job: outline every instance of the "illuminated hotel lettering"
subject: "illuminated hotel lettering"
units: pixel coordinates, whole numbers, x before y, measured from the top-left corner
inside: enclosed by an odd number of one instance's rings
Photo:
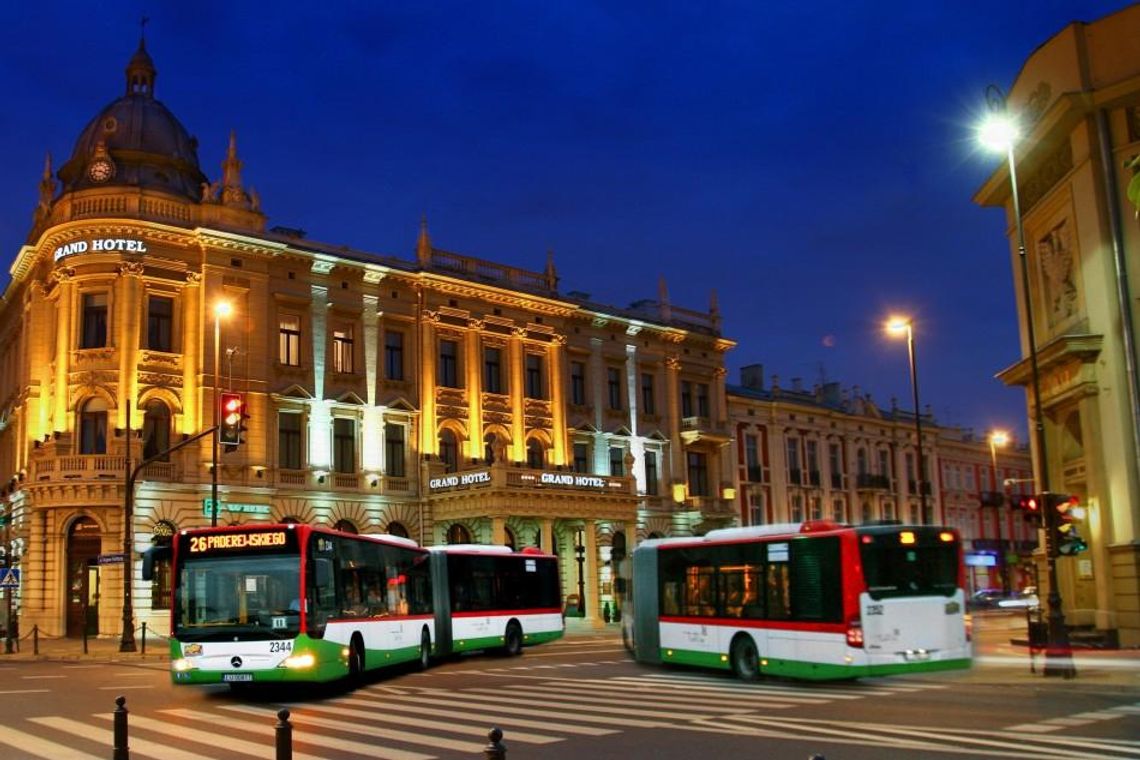
[[[113,238],[87,240],[81,240],[65,244],[56,248],[53,255],[55,261],[67,256],[91,252],[123,252],[144,253],[148,252],[145,242],[140,240]]]
[[[429,479],[429,487],[433,490],[490,483],[491,481],[491,472],[485,471],[480,471],[464,473],[458,473]]]
[[[543,485],[551,485],[581,488],[604,488],[606,485],[606,481],[600,477],[589,475],[566,473],[559,473],[543,472],[540,477],[540,483]]]
[[[273,532],[253,533],[219,534],[196,536],[190,537],[190,553],[199,553],[213,551],[218,551],[272,548],[280,547],[286,545],[286,534],[283,530]]]

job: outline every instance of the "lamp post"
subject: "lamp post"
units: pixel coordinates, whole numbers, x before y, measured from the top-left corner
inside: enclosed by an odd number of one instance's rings
[[[213,410],[212,422],[214,431],[212,437],[211,484],[211,527],[216,527],[218,511],[218,474],[219,452],[219,436],[218,432],[220,399],[219,383],[220,373],[220,322],[222,317],[228,317],[232,310],[231,304],[226,301],[218,301],[214,307],[213,384],[212,404]]]
[[[1003,501],[999,500],[995,508],[996,536],[1000,554],[999,567],[1003,592],[1008,593],[1010,589],[1006,546],[1002,538],[1002,505]],[[988,436],[991,455],[991,493],[997,496],[997,471],[996,448],[1006,446],[1009,441],[1009,435],[1006,431],[994,430]]]
[[[914,410],[914,417],[916,432],[917,468],[916,482],[919,493],[923,520],[927,520],[927,497],[925,485],[925,467],[923,453],[921,417],[919,402],[919,392],[917,374],[913,322],[909,317],[893,316],[887,321],[886,328],[890,335],[901,335],[905,333],[907,340],[910,375],[913,394]]]
[[[1007,158],[1016,231],[1022,295],[1029,355],[1034,414],[1034,426],[1039,492],[1043,494],[1050,491],[1049,471],[1040,386],[1040,377],[1031,299],[1029,271],[1017,179],[1014,147],[1019,136],[1019,127],[1015,119],[1009,115],[1005,96],[998,87],[991,85],[986,90],[988,114],[978,130],[978,139],[983,146],[996,152],[1004,152]],[[1049,586],[1048,603],[1048,639],[1044,672],[1045,676],[1074,677],[1076,673],[1072,662],[1070,646],[1057,579],[1054,532],[1057,517],[1055,509],[1044,508],[1045,550]]]

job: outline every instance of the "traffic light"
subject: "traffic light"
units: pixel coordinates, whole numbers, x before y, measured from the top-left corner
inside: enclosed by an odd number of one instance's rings
[[[235,447],[242,443],[242,434],[245,429],[243,423],[247,417],[245,413],[244,400],[242,394],[225,392],[221,394],[221,422],[219,428],[219,442],[224,445]]]
[[[1086,541],[1081,537],[1073,520],[1077,516],[1075,512],[1080,502],[1079,497],[1067,494],[1048,493],[1043,495],[1046,503],[1046,508],[1051,510],[1054,530],[1053,544],[1056,554],[1064,556],[1072,556],[1087,550],[1088,546]]]
[[[1014,497],[1013,503],[1015,509],[1021,511],[1027,522],[1040,523],[1041,519],[1041,503],[1039,497],[1032,495],[1022,495]]]

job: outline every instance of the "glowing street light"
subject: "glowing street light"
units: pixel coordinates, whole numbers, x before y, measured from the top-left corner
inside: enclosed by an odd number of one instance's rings
[[[1014,148],[1020,136],[1020,130],[1016,120],[1009,114],[1005,96],[998,87],[990,84],[985,93],[989,114],[978,129],[977,135],[980,145],[996,152],[1004,152],[1007,158],[1020,264],[1022,299],[1024,305],[1034,411],[1034,425],[1037,460],[1038,493],[1044,494],[1050,491],[1049,472],[1040,387],[1040,377],[1031,300],[1029,273],[1017,178]],[[1049,645],[1046,650],[1045,676],[1061,675],[1067,678],[1075,676],[1057,579],[1055,550],[1051,544],[1056,517],[1055,510],[1045,510],[1046,552],[1049,585],[1048,604]]]
[[[888,334],[898,337],[905,335],[907,339],[910,374],[913,393],[914,415],[916,434],[917,468],[916,483],[919,492],[923,521],[928,519],[925,473],[922,439],[921,414],[920,410],[913,322],[909,317],[894,315],[889,318],[885,325]]]

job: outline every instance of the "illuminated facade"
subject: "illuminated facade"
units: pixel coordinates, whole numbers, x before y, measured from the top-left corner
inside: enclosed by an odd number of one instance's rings
[[[1023,132],[1014,149],[1028,270],[1028,289],[1023,289],[1009,171],[1004,160],[973,198],[977,204],[1005,209],[1021,336],[1021,359],[998,374],[1006,384],[1025,387],[1032,430],[1034,401],[1025,299],[1031,304],[1046,445],[1046,467],[1051,491],[1078,496],[1085,514],[1075,522],[1090,545],[1087,552],[1057,559],[1056,568],[1067,624],[1093,627],[1122,646],[1140,646],[1140,367],[1135,288],[1140,279],[1140,229],[1126,191],[1133,174],[1125,168],[1140,152],[1140,58],[1136,54],[1136,40],[1140,38],[1140,6],[1131,6],[1094,22],[1070,24],[1036,49],[1025,62],[1011,88],[1008,103]]]
[[[583,597],[587,618],[616,610],[621,560],[643,536],[686,534],[732,523],[735,516],[723,356],[734,343],[721,337],[716,306],[704,313],[671,306],[662,283],[659,298],[616,309],[596,304],[580,293],[560,294],[553,262],[535,273],[434,248],[423,221],[413,258],[379,256],[310,241],[298,230],[267,227],[258,196],[244,186],[233,136],[219,180],[211,182],[199,168],[195,141],[154,95],[155,69],[142,44],[127,68],[127,92],[91,119],[57,176],[46,165],[33,227],[12,266],[12,279],[0,304],[0,467],[12,477],[5,493],[12,517],[13,555],[23,574],[19,598],[22,629],[37,625],[45,635],[119,634],[125,566],[131,579],[136,620],[164,630],[170,599],[165,580],[142,582],[138,556],[178,530],[212,523],[212,447],[209,435],[165,456],[161,453],[212,426],[219,392],[241,393],[249,413],[243,444],[218,456],[218,524],[288,520],[409,536],[423,543],[493,542],[539,546],[560,554],[565,594]],[[131,548],[123,558],[126,471],[155,454],[135,486]],[[224,318],[214,311],[223,300],[231,309]]]
[[[854,524],[890,519],[915,524],[945,524],[961,531],[973,588],[1001,587],[999,572],[1002,559],[1009,559],[1012,586],[1018,588],[1032,583],[1020,560],[1037,544],[1036,530],[1017,515],[997,503],[1006,479],[1021,481],[1030,476],[1030,460],[1026,449],[1009,448],[992,451],[988,443],[958,429],[939,427],[928,413],[923,415],[923,457],[929,476],[923,479],[928,494],[924,513],[916,473],[914,413],[880,408],[856,386],[849,391],[834,382],[807,389],[798,378],[783,387],[775,375],[766,386],[760,365],[743,367],[740,384],[728,387],[738,481],[738,517],[743,526],[825,519]],[[1031,490],[1020,481],[1008,489],[1013,493]]]

